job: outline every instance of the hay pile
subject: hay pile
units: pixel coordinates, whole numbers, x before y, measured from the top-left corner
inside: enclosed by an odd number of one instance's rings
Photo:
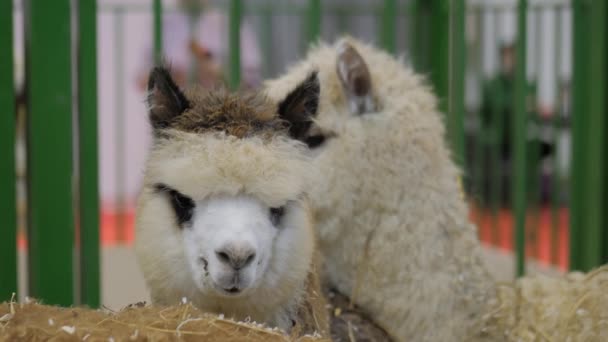
[[[189,303],[165,308],[148,306],[142,303],[130,306],[118,312],[101,311],[82,308],[63,308],[38,304],[37,302],[22,303],[9,302],[0,304],[0,341],[13,341],[17,340],[38,341],[50,340],[57,341],[167,341],[198,341],[202,340],[227,342],[234,341],[330,341],[317,336],[305,336],[297,337],[296,335],[288,336],[278,329],[271,329],[255,323],[237,322],[214,315],[201,312]]]
[[[586,274],[574,272],[561,277],[551,277],[538,275],[524,277],[513,283],[497,285],[497,299],[492,303],[493,309],[485,318],[483,330],[485,336],[490,340],[531,341],[608,341],[608,266],[604,266]]]

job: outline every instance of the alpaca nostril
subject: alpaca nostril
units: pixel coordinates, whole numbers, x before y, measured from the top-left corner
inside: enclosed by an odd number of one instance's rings
[[[235,270],[239,270],[251,264],[255,260],[256,254],[252,249],[224,249],[216,251],[216,255],[219,261],[231,267]]]
[[[216,251],[216,255],[220,261],[224,262],[225,263],[231,263],[231,259],[228,253],[227,253],[223,251]]]
[[[252,263],[255,258],[255,252],[252,252],[246,259],[242,267],[245,267]]]

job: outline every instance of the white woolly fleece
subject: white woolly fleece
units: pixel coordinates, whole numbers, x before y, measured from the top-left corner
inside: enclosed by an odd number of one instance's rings
[[[389,55],[361,42],[347,38],[367,63],[371,74],[373,94],[379,108],[378,112],[360,115],[351,114],[336,70],[337,46],[322,44],[312,49],[305,60],[291,68],[283,77],[265,83],[270,98],[280,99],[313,69],[319,70],[321,96],[317,123],[322,131],[334,136],[318,149],[314,164],[321,176],[314,184],[310,192],[317,225],[327,281],[352,299],[370,314],[373,319],[398,341],[464,341],[478,334],[479,316],[484,313],[487,299],[492,296],[493,282],[481,260],[480,249],[475,227],[468,222],[468,211],[459,186],[460,171],[452,161],[444,139],[444,126],[437,108],[437,100],[423,78]]]

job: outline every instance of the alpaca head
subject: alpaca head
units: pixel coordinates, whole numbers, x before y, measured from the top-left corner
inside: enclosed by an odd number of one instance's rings
[[[310,193],[320,233],[321,244],[341,238],[337,228],[330,231],[336,235],[324,236],[323,226],[348,227],[355,225],[371,225],[358,218],[369,215],[369,221],[385,222],[379,215],[396,212],[407,201],[423,192],[417,192],[422,179],[456,179],[456,175],[447,177],[438,173],[458,173],[451,165],[445,166],[444,161],[449,160],[443,137],[443,126],[436,105],[436,98],[422,77],[389,54],[354,39],[346,37],[331,45],[321,43],[310,51],[305,60],[295,65],[284,76],[264,83],[270,98],[279,99],[285,96],[286,91],[305,78],[312,68],[317,70],[322,89],[319,104],[319,112],[305,139],[313,151],[315,167],[323,177],[313,184]],[[369,196],[382,201],[382,205],[367,203]]]
[[[224,91],[207,91],[192,89],[182,92],[163,68],[152,70],[149,81],[149,115],[155,138],[146,167],[144,186],[138,205],[136,246],[141,265],[154,297],[163,297],[153,292],[179,292],[184,296],[199,296],[237,298],[274,295],[279,298],[303,280],[309,271],[314,242],[306,200],[306,189],[311,172],[305,145],[300,141],[306,134],[316,113],[319,89],[316,73],[312,73],[279,102],[272,102],[260,94],[230,94]]]

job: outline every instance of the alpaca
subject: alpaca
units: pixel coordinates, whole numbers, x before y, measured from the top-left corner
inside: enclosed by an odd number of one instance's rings
[[[327,329],[327,320],[316,272],[316,239],[307,197],[307,190],[313,174],[308,150],[302,141],[311,125],[311,119],[317,112],[319,92],[317,74],[313,72],[280,101],[272,102],[261,93],[231,94],[225,91],[204,91],[197,87],[181,92],[165,68],[154,68],[149,79],[149,117],[154,135],[154,141],[146,164],[143,188],[138,200],[136,220],[136,253],[154,304],[171,305],[186,299],[200,309],[238,320],[250,320],[293,333],[324,333]]]
[[[482,261],[475,227],[468,220],[468,210],[460,186],[460,171],[452,160],[444,139],[444,126],[437,108],[437,100],[423,78],[386,53],[350,38],[345,38],[333,46],[321,43],[310,51],[305,60],[294,66],[283,76],[266,82],[265,87],[271,99],[280,99],[313,69],[317,69],[323,90],[320,95],[319,112],[305,140],[314,153],[314,165],[321,176],[312,186],[310,193],[319,236],[319,245],[324,259],[323,274],[327,283],[349,297],[397,341],[463,341],[474,337],[480,330],[481,315],[487,311],[487,301],[494,296],[494,283]]]

